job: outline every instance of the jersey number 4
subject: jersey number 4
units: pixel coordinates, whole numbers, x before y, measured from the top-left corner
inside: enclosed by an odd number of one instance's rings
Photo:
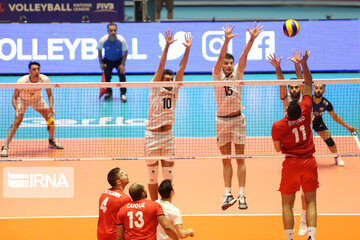
[[[104,211],[102,212],[105,213],[106,213],[107,209],[107,205],[109,198],[110,197],[106,197],[102,202],[100,206],[100,210]]]
[[[298,128],[296,128],[292,129],[292,132],[295,136],[295,141],[297,144],[300,140],[299,135],[299,129],[302,134],[303,141],[305,141],[307,137],[306,134],[305,127],[306,126],[302,125]]]
[[[136,228],[140,228],[144,226],[143,212],[141,211],[137,211],[135,214],[135,218],[137,219],[134,219],[134,212],[128,212],[127,215],[129,218],[129,227],[130,229],[134,228],[134,224]]]

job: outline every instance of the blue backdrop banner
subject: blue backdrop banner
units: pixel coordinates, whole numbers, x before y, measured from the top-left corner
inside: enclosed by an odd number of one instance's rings
[[[100,1],[90,0],[49,0],[45,1],[37,0],[28,0],[24,1],[18,0],[2,0],[0,3],[0,22],[18,22],[21,16],[25,16],[28,23],[39,23],[62,22],[82,22],[83,16],[87,16],[91,22],[124,22],[124,0],[104,0]]]
[[[72,74],[81,73],[101,73],[98,58],[97,41],[107,33],[106,23],[54,23],[50,24],[0,24],[0,74],[22,74],[27,72],[28,61],[37,60],[42,64],[42,72],[56,74],[68,73]],[[247,59],[246,72],[273,72],[275,68],[265,61],[268,55],[274,53],[279,57],[283,56],[282,65],[283,71],[294,71],[294,64],[286,58],[292,57],[292,49],[297,48],[301,50],[309,49],[311,53],[308,64],[312,71],[360,71],[360,20],[328,20],[326,21],[299,21],[300,31],[298,35],[292,38],[286,37],[282,31],[283,22],[279,21],[263,22],[264,30],[255,41]],[[215,63],[224,39],[222,28],[226,23],[206,22],[182,22],[180,23],[118,23],[118,33],[124,37],[128,44],[128,58],[125,69],[127,73],[151,73],[156,70],[165,42],[163,34],[165,30],[170,29],[174,31],[174,38],[179,40],[170,46],[166,68],[176,71],[185,49],[182,44],[185,32],[190,32],[194,37],[186,72],[191,73],[210,73]],[[246,27],[253,28],[254,22],[234,22],[235,26],[233,32],[238,35],[229,43],[228,52],[233,54],[237,63],[249,36]]]

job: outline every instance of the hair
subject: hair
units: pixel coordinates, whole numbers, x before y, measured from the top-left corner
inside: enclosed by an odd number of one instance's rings
[[[133,201],[137,201],[142,199],[143,197],[142,193],[144,192],[144,186],[139,183],[135,183],[131,185],[129,189],[129,193]]]
[[[288,119],[293,121],[299,119],[301,116],[302,111],[300,105],[295,101],[290,101],[289,105],[288,106],[287,111]]]
[[[326,85],[324,84],[319,84],[317,85],[322,85],[324,88],[324,90]]]
[[[158,191],[161,197],[165,199],[170,197],[171,191],[173,191],[173,189],[172,185],[171,180],[167,179],[163,181],[162,181],[160,185],[159,186]]]
[[[120,172],[120,168],[118,167],[117,167],[109,171],[108,175],[107,176],[107,180],[109,184],[113,187],[116,187],[116,181],[119,179],[118,174]]]
[[[234,56],[232,54],[226,53],[225,58],[226,59],[232,59],[234,62]]]
[[[30,61],[28,65],[29,71],[32,65],[36,65],[39,66],[40,69],[40,63],[38,62],[32,61],[31,63]]]
[[[174,74],[172,70],[168,69],[164,69],[163,73],[163,77],[165,75],[173,75]]]
[[[115,26],[117,29],[117,25],[114,23],[110,22],[107,26],[107,28],[108,30],[110,26]]]

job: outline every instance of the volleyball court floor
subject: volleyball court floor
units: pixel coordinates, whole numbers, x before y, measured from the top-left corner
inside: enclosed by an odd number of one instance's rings
[[[237,209],[237,204],[225,211],[221,210],[221,198],[223,194],[222,163],[220,159],[186,159],[176,160],[174,172],[175,197],[174,204],[180,208],[184,216],[184,227],[192,227],[196,234],[195,239],[284,239],[282,226],[280,194],[277,190],[279,185],[282,157],[247,158],[247,175],[246,192],[249,209],[244,211]],[[59,161],[1,162],[1,167],[69,167],[74,169],[74,194],[72,198],[55,199],[27,198],[6,198],[2,195],[0,209],[0,239],[7,239],[96,239],[96,227],[98,198],[103,190],[108,187],[105,174],[112,168],[118,166],[129,174],[130,182],[138,182],[147,183],[147,168],[143,160],[124,160],[118,161],[99,160],[95,161]],[[360,177],[358,173],[360,169],[359,157],[345,157],[345,167],[336,167],[332,157],[318,157],[320,187],[318,191],[318,226],[317,239],[360,239],[360,234],[355,227],[360,221],[360,192],[359,187]],[[63,136],[57,136],[66,149],[61,152],[47,149],[45,140],[28,139],[29,137],[25,132],[31,132],[31,128],[23,128],[24,133],[19,134],[12,144],[14,158],[20,158],[35,149],[38,155],[46,158],[64,158],[64,151],[68,153],[86,153],[86,148],[82,149],[81,142],[93,140],[93,144],[100,144],[107,150],[119,149],[118,145],[127,145],[126,141],[130,139],[131,144],[143,145],[143,139],[139,137],[114,141],[111,134],[104,139],[95,139],[91,136],[82,135],[80,139],[73,139],[71,131],[57,130]],[[185,142],[196,145],[199,150],[207,148],[217,149],[215,139],[206,136],[197,138],[182,136],[177,137],[177,145]],[[251,132],[246,148],[255,149],[257,142],[250,139],[269,137],[269,133],[265,132],[262,137]],[[298,215],[301,211],[300,195],[298,195],[294,210]],[[24,141],[31,142],[31,149],[19,150]],[[233,180],[233,194],[238,195],[238,186],[234,175]],[[359,148],[354,137],[353,146],[339,146],[339,148]],[[325,143],[316,138],[316,145]],[[129,94],[127,104],[131,104],[131,94]],[[58,108],[57,113],[68,110]],[[273,148],[270,144],[261,148]],[[307,238],[295,236],[295,240]],[[336,141],[341,144],[341,135]],[[1,179],[5,179],[1,170]],[[340,115],[345,119],[350,116]],[[108,156],[117,152],[113,150]],[[107,156],[103,151],[104,160]],[[114,102],[120,100],[115,98]],[[335,125],[336,128],[343,128]]]

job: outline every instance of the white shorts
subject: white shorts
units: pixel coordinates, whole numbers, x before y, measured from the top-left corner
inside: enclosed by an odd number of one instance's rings
[[[25,100],[18,97],[17,100],[17,106],[20,112],[18,113],[23,114],[24,114],[29,106],[33,107],[33,109],[39,112],[39,111],[44,109],[48,109],[49,107],[45,101],[43,97],[38,98],[33,100]]]
[[[231,117],[226,118],[222,117],[216,117],[217,127],[217,143],[219,147],[231,142],[235,144],[245,144],[246,131],[245,130],[245,118],[244,114],[240,114],[242,115]]]
[[[145,155],[148,156],[174,156],[175,152],[175,140],[174,135],[172,130],[171,130],[164,132],[153,132],[155,131],[146,130],[145,133]],[[158,160],[152,159],[150,160],[146,160],[147,164],[152,164],[156,162]],[[173,162],[173,160],[164,160],[166,161]]]

